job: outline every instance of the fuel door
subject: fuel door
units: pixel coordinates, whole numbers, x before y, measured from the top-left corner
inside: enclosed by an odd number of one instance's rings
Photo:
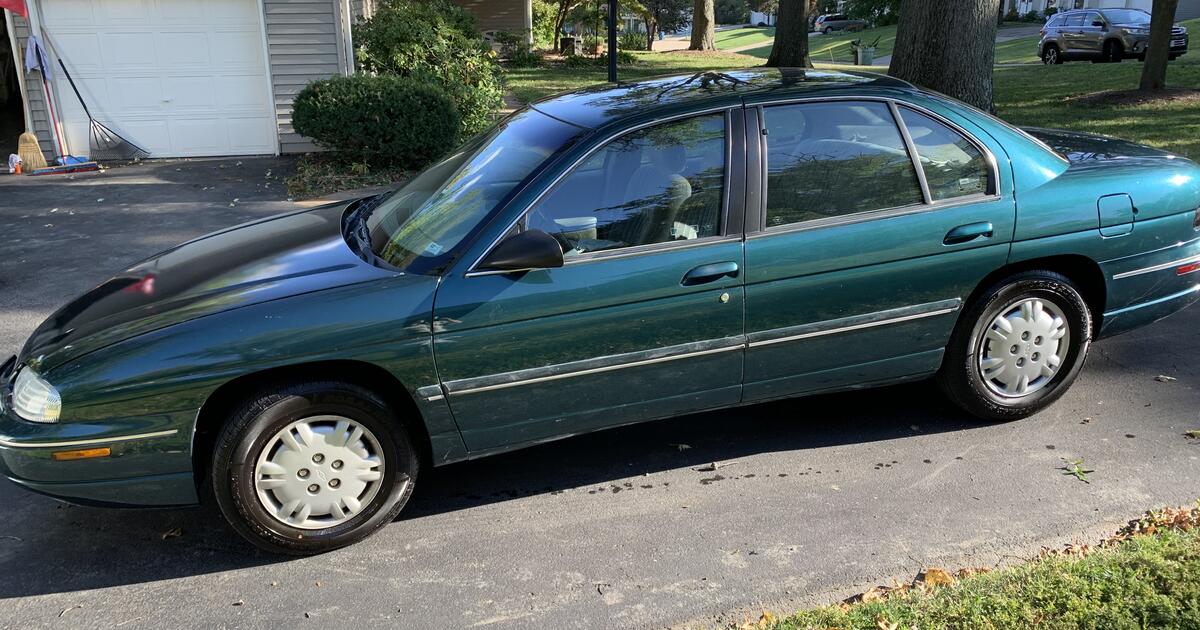
[[[1103,237],[1110,237],[1123,235],[1132,231],[1136,210],[1130,196],[1122,193],[1103,196],[1097,201],[1100,233]]]

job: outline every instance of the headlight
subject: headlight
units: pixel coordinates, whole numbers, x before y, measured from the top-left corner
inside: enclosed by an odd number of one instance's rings
[[[61,398],[57,390],[48,382],[40,377],[28,366],[20,370],[14,384],[12,402],[13,410],[22,418],[28,421],[35,422],[50,423],[57,422],[61,411]]]
[[[1150,31],[1146,28],[1127,28],[1127,33],[1134,35],[1148,35]]]

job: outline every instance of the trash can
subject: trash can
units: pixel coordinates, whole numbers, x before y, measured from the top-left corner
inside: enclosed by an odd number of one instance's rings
[[[564,36],[560,38],[560,53],[565,56],[581,55],[580,47],[581,43],[580,39],[573,36]]]
[[[873,47],[860,47],[855,49],[855,65],[864,66],[872,66],[874,61],[875,48]]]

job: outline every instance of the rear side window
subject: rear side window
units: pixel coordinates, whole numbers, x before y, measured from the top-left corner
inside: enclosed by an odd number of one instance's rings
[[[1054,28],[1062,26],[1065,16],[1061,14],[1052,17],[1047,24],[1047,28]]]
[[[567,176],[527,214],[526,228],[542,230],[558,238],[568,259],[591,252],[715,236],[720,232],[726,150],[724,113],[666,123],[621,136],[595,152]]]
[[[913,141],[928,184],[932,200],[937,201],[990,192],[990,168],[982,152],[961,134],[937,120],[916,111],[900,107],[901,117]]]
[[[768,107],[764,111],[767,133],[767,208],[766,227],[770,227],[923,203],[923,197],[913,164],[887,104],[872,102],[829,102]]]

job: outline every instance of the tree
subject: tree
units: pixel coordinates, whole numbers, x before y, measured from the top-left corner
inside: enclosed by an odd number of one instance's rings
[[[750,11],[750,7],[747,0],[715,0],[715,12],[716,22],[720,24],[745,24],[749,21]]]
[[[846,12],[851,18],[863,19],[877,26],[895,24],[900,10],[901,0],[848,0],[845,4]]]
[[[768,60],[765,65],[772,67],[813,67],[809,58],[808,33],[809,28],[806,14],[808,0],[780,0],[775,37]]]
[[[714,0],[694,0],[692,27],[689,50],[715,50],[715,13]]]
[[[889,71],[890,75],[946,94],[985,110],[992,110],[992,79],[998,7],[1000,0],[908,0],[901,4],[897,35]]]
[[[560,39],[564,25],[571,10],[583,0],[550,0],[553,7],[553,51],[560,51]]]
[[[1165,90],[1171,33],[1179,0],[1153,0],[1152,9],[1149,46],[1143,66],[1139,89],[1145,91]]]
[[[687,25],[690,19],[689,10],[692,5],[692,0],[643,0],[638,4],[633,4],[628,7],[638,13],[646,24],[647,50],[652,50],[655,39],[660,31],[666,32],[675,31]]]

